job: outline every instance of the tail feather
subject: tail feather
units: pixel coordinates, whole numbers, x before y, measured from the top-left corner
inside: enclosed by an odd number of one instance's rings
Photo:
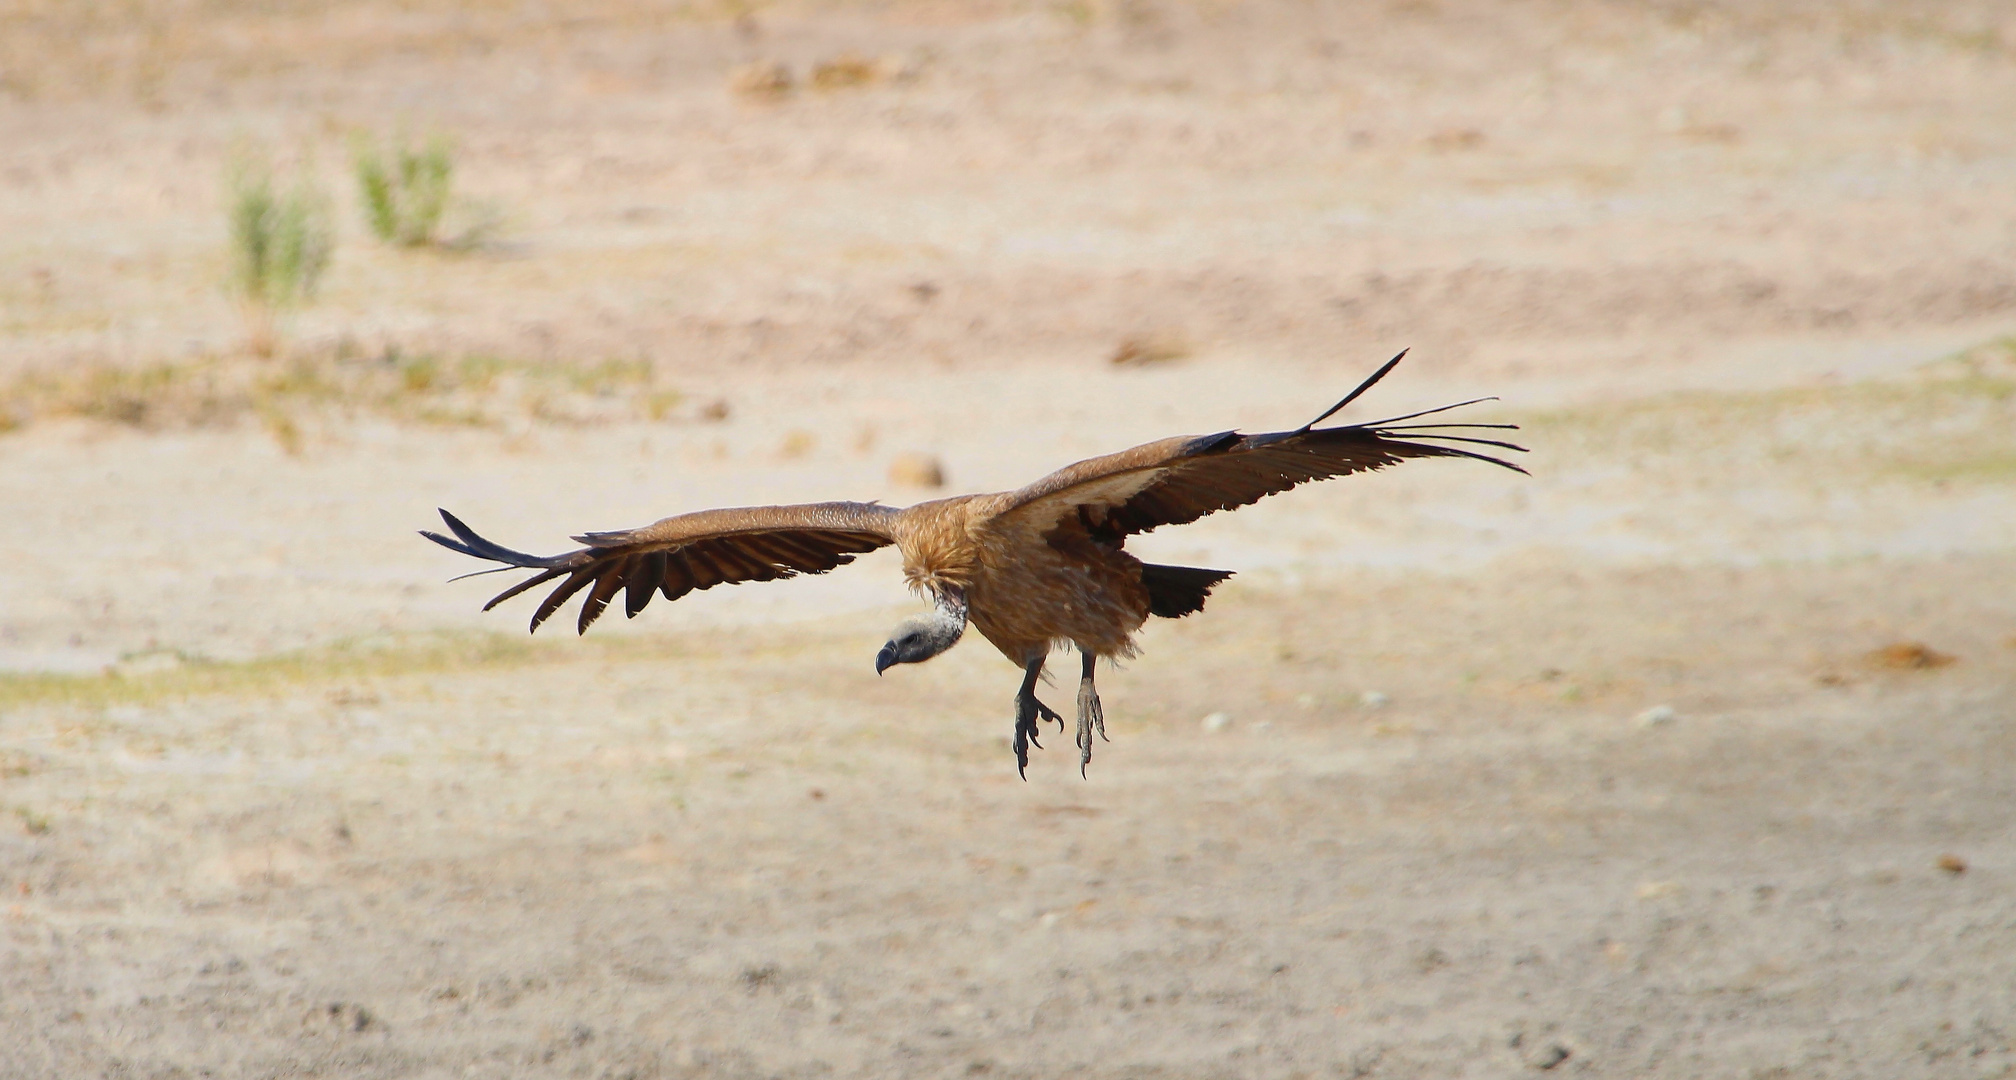
[[[1233,575],[1232,571],[1152,564],[1143,564],[1141,581],[1149,592],[1151,615],[1167,618],[1177,618],[1203,610],[1207,597],[1215,586]]]

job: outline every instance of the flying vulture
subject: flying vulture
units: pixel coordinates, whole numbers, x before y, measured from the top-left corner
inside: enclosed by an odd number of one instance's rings
[[[1370,423],[1324,428],[1315,427],[1361,395],[1400,363],[1404,350],[1329,410],[1294,431],[1249,435],[1235,431],[1169,438],[1072,464],[1017,490],[934,500],[903,508],[854,501],[716,509],[672,516],[642,528],[575,536],[586,547],[550,558],[525,554],[484,539],[446,510],[440,511],[452,537],[425,530],[420,534],[454,551],[536,573],[492,598],[484,610],[545,583],[557,582],[531,616],[532,630],[585,589],[576,628],[583,633],[621,592],[626,615],[634,617],[660,592],[668,601],[711,586],[825,573],[863,553],[895,543],[903,554],[906,583],[935,604],[936,612],[900,622],[876,657],[876,670],[929,660],[957,644],[969,622],[1024,672],[1015,700],[1013,750],[1022,775],[1041,720],[1065,722],[1034,695],[1051,649],[1076,645],[1082,657],[1076,735],[1082,774],[1091,757],[1093,734],[1105,739],[1102,708],[1093,682],[1097,658],[1134,656],[1133,634],[1152,616],[1177,618],[1202,610],[1208,595],[1231,571],[1144,563],[1123,549],[1128,536],[1250,504],[1307,482],[1384,468],[1409,458],[1450,457],[1481,460],[1523,473],[1521,467],[1465,445],[1523,452],[1513,443],[1456,432],[1515,428],[1509,424],[1402,422],[1491,399],[1483,398]]]

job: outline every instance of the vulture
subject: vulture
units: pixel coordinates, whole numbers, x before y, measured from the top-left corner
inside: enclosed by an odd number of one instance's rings
[[[1103,712],[1094,680],[1097,659],[1135,656],[1134,634],[1150,616],[1175,619],[1201,611],[1211,591],[1233,571],[1144,563],[1124,549],[1127,537],[1253,503],[1304,483],[1379,469],[1413,458],[1470,458],[1524,473],[1524,469],[1487,451],[1525,451],[1513,443],[1473,434],[1480,429],[1515,429],[1515,424],[1404,422],[1493,399],[1482,398],[1369,423],[1321,428],[1316,426],[1364,394],[1401,361],[1404,350],[1327,411],[1295,430],[1251,435],[1233,431],[1167,438],[1067,466],[1017,490],[931,500],[904,508],[848,501],[703,510],[674,516],[640,528],[574,536],[583,548],[554,556],[531,556],[485,539],[444,509],[439,512],[452,536],[424,530],[421,535],[456,552],[503,565],[481,573],[522,568],[536,572],[490,599],[484,610],[545,584],[556,583],[530,616],[532,631],[584,591],[576,628],[583,633],[621,593],[625,615],[635,617],[658,594],[669,600],[719,585],[823,573],[891,543],[900,548],[906,582],[936,609],[898,624],[875,658],[876,672],[929,660],[954,647],[970,623],[1023,672],[1014,703],[1013,753],[1023,778],[1041,721],[1065,722],[1035,694],[1051,650],[1076,646],[1082,659],[1075,729],[1082,776],[1091,758],[1093,736],[1105,739]]]

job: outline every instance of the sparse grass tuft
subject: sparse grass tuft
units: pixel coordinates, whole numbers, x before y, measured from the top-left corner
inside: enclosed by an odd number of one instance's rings
[[[142,705],[220,695],[240,696],[281,694],[301,687],[499,668],[519,669],[534,664],[661,662],[668,656],[716,655],[712,646],[689,637],[536,638],[510,633],[442,631],[416,634],[373,634],[317,647],[237,661],[223,661],[177,653],[168,664],[122,663],[99,673],[0,672],[0,710],[39,706],[92,709],[116,705]],[[0,777],[29,774],[39,763],[18,752],[0,751]],[[342,699],[354,698],[356,690],[338,690]],[[753,642],[739,651],[744,655],[760,646]]]
[[[416,147],[397,134],[383,143],[361,132],[352,139],[353,167],[368,228],[382,242],[404,247],[473,248],[487,240],[497,227],[499,217],[493,210],[477,210],[458,232],[448,232],[448,217],[458,204],[452,193],[455,168],[452,144],[438,133]]]
[[[341,343],[335,347],[291,352],[281,363],[223,355],[134,367],[99,364],[28,372],[0,381],[0,401],[5,403],[3,431],[43,418],[76,417],[147,430],[220,427],[256,420],[290,454],[303,453],[313,422],[363,414],[430,426],[502,427],[516,420],[568,425],[619,422],[710,422],[720,417],[708,408],[687,409],[685,395],[663,383],[650,359],[613,359],[578,365],[548,363],[481,353],[446,355],[389,347],[373,356]]]
[[[396,135],[382,150],[377,141],[361,134],[353,138],[353,166],[368,224],[373,235],[385,242],[408,247],[439,244],[442,219],[448,207],[453,173],[452,151],[446,139],[436,134],[423,145],[415,148]]]
[[[179,664],[127,675],[115,668],[99,674],[0,673],[0,708],[46,705],[100,707],[116,704],[140,704],[207,695],[269,692],[291,686],[370,677],[385,677],[531,663],[568,656],[562,649],[503,634],[440,634],[401,638],[367,637],[322,647],[244,661],[216,661],[184,657]]]
[[[284,191],[277,187],[271,167],[265,160],[246,154],[234,164],[227,177],[227,196],[232,257],[231,289],[246,307],[255,355],[271,355],[275,349],[274,321],[278,311],[310,302],[332,256],[335,242],[326,199],[304,174]]]

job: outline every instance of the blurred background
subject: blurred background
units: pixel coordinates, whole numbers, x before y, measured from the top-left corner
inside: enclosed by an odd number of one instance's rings
[[[8,0],[0,5],[0,935],[0,1075],[1374,1077],[1479,1075],[2006,1076],[2016,1073],[2016,715],[2016,10],[1993,1],[1073,0],[1018,2]],[[1472,418],[1520,424],[1532,477],[1436,461],[1318,486],[1135,543],[1149,558],[1239,571],[1202,616],[1148,627],[1144,656],[1100,678],[1112,736],[1081,781],[1062,737],[1018,781],[1006,745],[1016,672],[981,643],[878,680],[869,669],[891,623],[916,608],[888,551],[825,578],[707,592],[572,636],[522,633],[530,602],[479,612],[494,589],[416,535],[440,507],[527,551],[705,506],[850,498],[901,502],[1015,486],[1073,460],[1172,434],[1296,427],[1404,347],[1413,352],[1346,423],[1495,394]]]

